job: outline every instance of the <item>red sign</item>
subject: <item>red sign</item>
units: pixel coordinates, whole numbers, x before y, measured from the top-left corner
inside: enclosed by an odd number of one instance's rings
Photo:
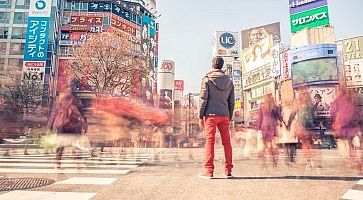
[[[173,69],[173,63],[171,62],[163,62],[161,68],[162,71],[172,71]]]
[[[24,66],[31,68],[32,67],[45,67],[45,62],[26,62],[25,61]]]
[[[282,53],[281,56],[282,65],[283,71],[283,79],[289,79],[290,77],[289,67],[288,58],[288,52],[286,51]]]
[[[125,21],[127,20],[125,20],[116,16],[112,16],[111,22],[111,26],[116,28],[120,30],[130,34],[134,36],[136,36],[136,28],[128,24],[129,23]]]
[[[71,24],[74,25],[102,25],[103,21],[103,17],[87,16],[71,16]]]
[[[174,83],[174,90],[184,90],[184,80],[175,80]]]

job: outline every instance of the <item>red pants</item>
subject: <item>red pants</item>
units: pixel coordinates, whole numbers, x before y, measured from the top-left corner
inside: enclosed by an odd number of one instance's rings
[[[204,125],[206,141],[205,148],[206,152],[206,159],[204,165],[205,168],[207,173],[212,174],[213,174],[214,168],[214,150],[215,138],[216,128],[218,127],[219,131],[221,135],[222,145],[224,146],[225,160],[225,174],[230,173],[233,166],[232,163],[232,148],[230,139],[229,126],[230,122],[229,117],[223,116],[207,116],[206,118],[205,116],[205,121]]]

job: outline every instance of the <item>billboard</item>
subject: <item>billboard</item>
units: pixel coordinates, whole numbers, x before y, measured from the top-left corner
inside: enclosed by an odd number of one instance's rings
[[[272,38],[273,44],[274,45],[280,42],[281,41],[280,28],[280,21],[276,23],[270,24],[245,30],[242,30],[241,34],[242,36],[242,49],[245,49],[250,48],[261,41],[262,40],[269,37]]]
[[[173,91],[168,89],[161,89],[159,95],[159,108],[164,109],[172,109],[173,101]]]
[[[292,32],[293,33],[297,32],[306,28],[312,28],[322,26],[326,26],[330,24],[329,19],[328,8],[327,6],[323,6],[315,9],[310,10],[296,14],[290,16],[291,33]]]
[[[320,7],[328,5],[327,4],[327,0],[289,0],[290,15],[302,12]]]
[[[111,22],[111,26],[122,31],[134,36],[136,36],[136,32],[137,28],[134,24],[133,26],[130,22],[128,22],[124,19],[120,17],[113,15],[112,14]]]
[[[289,52],[290,51],[286,50],[284,51],[280,54],[281,65],[282,71],[281,81],[282,80],[290,79],[291,77],[291,62],[288,61],[292,59],[289,59]]]
[[[175,71],[175,65],[173,61],[167,60],[163,60],[165,61],[162,61],[158,69],[157,78],[157,84],[159,89],[167,89],[172,90],[174,89]]]
[[[71,24],[74,25],[98,25],[102,26],[103,22],[103,17],[91,16],[81,16],[75,15],[77,16],[71,16]]]
[[[184,80],[175,80],[174,83],[174,90],[182,90],[183,92],[184,88]]]
[[[358,59],[354,60],[350,60],[349,62],[349,65],[345,65],[345,78],[347,87],[359,87],[363,86],[363,59]]]
[[[213,40],[213,56],[220,56],[235,57],[239,57],[239,40],[238,33],[236,32],[221,31],[217,31],[214,35]]]
[[[349,39],[343,40],[342,43],[343,52],[344,64],[349,64],[349,62],[350,60],[363,59],[363,36],[359,36],[361,37],[357,37]]]
[[[337,92],[335,87],[320,87],[314,86],[316,87],[311,87],[308,89],[314,104],[315,115],[318,117],[330,117],[330,112],[331,104],[337,96]]]
[[[322,58],[307,60],[295,63],[292,64],[292,77],[294,86],[304,84],[314,84],[324,82],[330,82],[334,83],[338,82],[337,63],[337,59],[333,57],[329,58]]]
[[[267,37],[256,44],[243,52],[242,57],[243,72],[246,73],[273,62],[275,67],[274,74],[279,74],[280,72],[279,59],[279,45],[277,45],[273,46],[273,40],[271,37]]]
[[[28,18],[27,30],[24,51],[23,74],[22,78],[25,80],[39,81],[43,82],[44,81],[46,61],[47,57],[48,41],[49,26],[50,22],[51,6],[51,2],[43,0],[31,0],[30,2]]]

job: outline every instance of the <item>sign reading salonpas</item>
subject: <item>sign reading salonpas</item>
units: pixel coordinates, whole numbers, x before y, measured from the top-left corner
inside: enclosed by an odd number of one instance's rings
[[[51,6],[51,0],[31,0],[29,9],[27,29],[25,45],[24,51],[23,74],[22,78],[25,80],[34,81],[44,81],[44,76],[47,56],[48,42],[49,26],[50,22]]]
[[[329,25],[329,21],[328,8],[327,6],[322,6],[324,7],[321,7],[303,12],[296,14],[290,16],[291,32],[293,33],[297,32],[306,28],[312,28],[321,26],[325,26]]]
[[[239,46],[238,33],[236,32],[223,32],[219,31],[215,33],[213,41],[213,56],[223,56],[238,57],[239,53]]]

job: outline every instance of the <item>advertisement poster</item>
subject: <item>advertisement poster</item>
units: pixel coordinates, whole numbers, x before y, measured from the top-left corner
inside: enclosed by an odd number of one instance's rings
[[[147,16],[143,16],[142,21],[141,33],[142,45],[141,47],[143,56],[148,60],[148,66],[151,68],[155,68],[155,63],[156,65],[155,59],[157,56],[155,51],[157,47],[156,34],[156,24],[154,20]]]
[[[344,60],[344,64],[350,64],[348,63],[350,60],[363,59],[363,37],[361,36],[362,37],[357,37],[345,40],[342,41],[342,45],[343,51],[342,50]]]
[[[272,38],[273,44],[273,45],[277,44],[281,41],[280,28],[280,21],[276,23],[270,24],[245,30],[242,31],[242,49],[245,49],[250,48],[261,41],[262,40],[268,37]]]
[[[268,64],[275,62],[275,66],[274,64],[275,69],[274,73],[279,75],[280,71],[280,66],[276,66],[279,65],[279,46],[277,45],[273,46],[273,42],[271,37],[269,37],[262,40],[251,48],[247,49],[242,55],[242,63],[244,70],[243,72],[246,73],[254,70]]]
[[[360,59],[356,60],[351,60],[349,61],[349,65],[345,65],[345,78],[347,87],[356,87],[363,86],[363,59]]]
[[[160,97],[159,102],[159,108],[164,109],[172,109],[173,99],[172,100],[173,95],[172,90],[164,89],[162,89],[160,90],[159,99]]]
[[[306,28],[312,28],[320,26],[326,26],[330,24],[329,19],[328,8],[329,7],[326,6],[318,8],[311,10],[310,10],[290,16],[290,17],[291,32],[293,33],[297,32]]]
[[[179,90],[183,91],[184,89],[184,80],[175,80],[174,83],[174,90]]]
[[[331,104],[334,100],[336,96],[336,88],[334,87],[312,87],[308,89],[313,102],[314,106],[315,113],[317,117],[328,117],[330,116],[330,112]]]
[[[315,59],[303,61],[296,63],[292,64],[292,74],[293,84],[295,85],[309,83],[317,82],[332,81],[337,81],[338,79],[337,66],[337,62],[336,58],[318,58],[320,59]]]

